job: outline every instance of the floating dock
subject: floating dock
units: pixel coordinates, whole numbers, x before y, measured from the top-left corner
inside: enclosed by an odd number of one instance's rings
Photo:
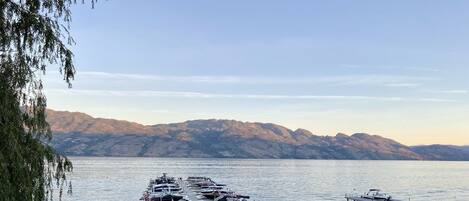
[[[182,194],[186,197],[183,199],[190,201],[194,201],[201,200],[199,201],[208,200],[208,199],[201,198],[201,197],[197,195],[197,193],[192,190],[189,186],[190,185],[189,182],[186,181],[178,178],[177,183],[182,189],[183,193]]]
[[[150,181],[147,191],[144,191],[142,198],[139,200],[148,201],[248,201],[249,196],[242,195],[225,188],[227,186],[215,182],[207,177],[189,177],[185,180],[182,178],[175,179],[174,177],[168,177],[164,172],[163,176]]]

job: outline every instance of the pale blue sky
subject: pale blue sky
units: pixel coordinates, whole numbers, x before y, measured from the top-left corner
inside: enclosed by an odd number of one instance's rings
[[[78,74],[73,89],[68,90],[57,74],[50,70],[46,77],[49,108],[85,112],[95,116],[122,119],[147,124],[174,122],[196,119],[217,118],[278,123],[292,129],[304,128],[321,135],[334,135],[339,132],[349,133],[366,132],[396,139],[406,144],[448,143],[457,144],[469,144],[469,67],[469,1],[463,1],[260,1],[148,1],[126,1],[111,0],[99,2],[93,11],[89,5],[75,5],[73,11],[72,33],[77,43],[74,48]]]

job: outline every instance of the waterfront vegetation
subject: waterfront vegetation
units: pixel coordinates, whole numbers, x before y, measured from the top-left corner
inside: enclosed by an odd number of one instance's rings
[[[52,199],[52,190],[58,186],[60,196],[66,183],[66,173],[72,171],[72,164],[66,157],[57,153],[48,143],[53,138],[46,117],[46,98],[43,92],[43,83],[41,76],[45,74],[47,66],[58,66],[66,85],[70,86],[75,74],[73,62],[73,54],[70,47],[74,42],[69,32],[71,19],[71,13],[70,6],[76,2],[72,0],[30,0],[26,1],[14,0],[0,0],[0,129],[0,193],[2,200],[8,200],[39,201]]]

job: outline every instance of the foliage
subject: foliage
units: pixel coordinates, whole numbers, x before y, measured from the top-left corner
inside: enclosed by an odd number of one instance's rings
[[[71,19],[70,5],[75,1],[69,0],[0,0],[0,139],[0,200],[18,200],[29,201],[52,200],[52,191],[57,184],[61,196],[66,179],[66,172],[72,171],[72,164],[66,157],[57,153],[48,144],[52,137],[50,129],[46,119],[46,98],[43,92],[43,87],[41,75],[45,74],[47,65],[58,65],[66,83],[70,86],[74,77],[75,71],[72,60],[74,55],[68,47],[74,42],[69,33],[69,27]]]

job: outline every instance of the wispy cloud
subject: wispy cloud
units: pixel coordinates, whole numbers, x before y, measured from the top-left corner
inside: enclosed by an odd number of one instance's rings
[[[82,72],[78,74],[79,77],[94,78],[102,78],[117,79],[138,80],[161,81],[185,82],[197,82],[220,83],[238,83],[243,81],[239,77],[231,76],[169,76],[165,75],[165,76],[154,75],[132,74],[117,73],[99,72]]]
[[[451,90],[430,90],[427,92],[433,93],[448,94],[468,94],[469,92],[468,90],[453,89]]]
[[[408,69],[418,71],[436,72],[442,72],[441,68],[433,67],[417,67],[413,66],[415,67],[408,67]]]
[[[364,96],[342,95],[283,95],[261,94],[225,94],[184,91],[162,91],[140,90],[133,90],[129,91],[121,90],[87,90],[65,89],[50,89],[45,91],[48,93],[73,95],[88,96],[109,96],[132,97],[156,97],[179,98],[212,98],[235,99],[280,99],[303,100],[351,100],[384,101],[401,101],[424,102],[457,102],[454,100],[449,99],[427,98],[416,98],[398,97],[376,96]]]
[[[344,64],[340,66],[344,68],[357,69],[384,69],[389,70],[391,69],[412,71],[429,72],[440,72],[442,71],[441,68],[435,67],[426,67],[412,66],[408,66],[388,65],[366,65],[348,64]]]
[[[360,85],[383,86],[405,86],[409,87],[411,85],[415,86],[421,84],[413,82],[422,81],[420,82],[438,80],[438,78],[431,77],[417,76],[391,75],[378,75],[374,74],[362,75],[348,75],[326,76],[311,76],[307,77],[303,76],[293,77],[272,77],[238,76],[182,76],[139,74],[116,73],[102,72],[89,72],[79,72],[77,75],[77,81],[85,79],[91,79],[100,80],[107,79],[115,81],[142,81],[169,82],[192,83],[209,83],[232,84],[313,84],[344,85]]]
[[[389,84],[385,84],[385,86],[390,87],[417,87],[423,85],[420,83],[387,83]]]

